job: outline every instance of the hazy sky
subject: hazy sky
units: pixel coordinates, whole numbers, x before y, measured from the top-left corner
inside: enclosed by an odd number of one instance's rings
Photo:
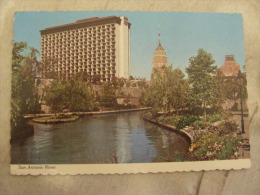
[[[174,68],[178,67],[185,71],[185,67],[189,65],[189,58],[196,55],[198,49],[202,48],[211,53],[216,62],[214,65],[221,66],[225,59],[225,55],[233,54],[237,63],[242,67],[245,63],[243,29],[242,16],[238,14],[206,13],[169,12],[136,12],[114,11],[92,11],[70,12],[60,11],[62,12],[18,12],[15,14],[14,37],[14,41],[26,41],[30,46],[40,50],[40,30],[53,26],[74,22],[77,20],[92,17],[101,17],[114,15],[117,16],[126,16],[132,25],[130,32],[130,67],[131,75],[138,77],[145,77],[149,80],[151,75],[153,53],[158,44],[158,30],[160,27],[162,45],[166,51],[168,58],[168,63],[173,65]]]

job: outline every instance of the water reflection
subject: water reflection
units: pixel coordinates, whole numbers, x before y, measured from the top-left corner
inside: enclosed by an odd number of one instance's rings
[[[21,143],[16,143],[12,144],[12,148],[11,155],[13,164],[61,164],[76,164],[99,163],[130,163],[153,162],[163,162],[174,161],[176,154],[185,154],[189,146],[185,139],[179,135],[144,121],[142,117],[143,112],[133,112],[129,113],[115,114],[95,116],[91,117],[87,116],[80,119],[76,122],[63,124],[33,124],[35,132],[33,136]]]

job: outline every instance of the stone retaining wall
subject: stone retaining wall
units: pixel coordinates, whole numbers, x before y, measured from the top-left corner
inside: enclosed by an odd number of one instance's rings
[[[140,111],[152,109],[149,107],[142,107],[144,108],[130,109],[124,109],[118,110],[104,111],[88,112],[72,112],[64,113],[60,113],[58,114],[69,115],[96,115],[109,114],[120,113],[127,112]],[[26,119],[41,117],[52,116],[56,115],[53,113],[49,113],[51,114],[29,114],[24,116],[24,118],[28,118]]]
[[[193,141],[194,140],[192,135],[187,132],[188,131],[183,130],[179,130],[175,127],[171,125],[160,122],[156,120],[150,119],[144,117],[143,119],[147,121],[160,126],[175,132],[180,134],[184,136],[188,140],[191,145]]]

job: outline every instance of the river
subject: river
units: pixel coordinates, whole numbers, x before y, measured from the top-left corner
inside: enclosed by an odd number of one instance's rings
[[[180,160],[181,156],[188,151],[189,144],[184,137],[180,135],[157,126],[143,120],[142,116],[144,112],[131,112],[125,113],[90,116],[84,116],[77,121],[72,123],[50,124],[46,124],[32,123],[34,130],[34,135],[24,140],[12,144],[11,153],[11,164],[85,164],[108,163],[133,163],[156,162],[170,162]]]

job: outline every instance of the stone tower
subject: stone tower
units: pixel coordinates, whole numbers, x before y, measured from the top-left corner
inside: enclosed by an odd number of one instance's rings
[[[235,62],[234,55],[226,55],[225,58],[225,60],[224,64],[220,69],[225,76],[234,76],[238,75],[239,69],[240,71],[240,66]]]
[[[160,37],[160,33],[158,33],[159,44],[158,45],[154,52],[153,63],[153,69],[152,74],[156,72],[162,73],[162,69],[163,67],[167,67],[168,65],[167,57],[166,52],[162,46],[161,43]]]

